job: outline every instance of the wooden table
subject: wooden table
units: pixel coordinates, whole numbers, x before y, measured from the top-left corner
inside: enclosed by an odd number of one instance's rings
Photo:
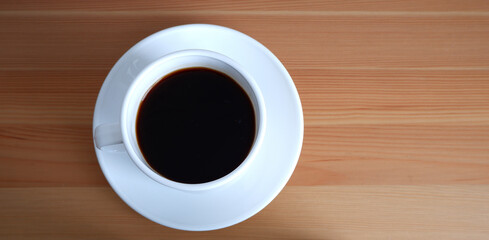
[[[205,1],[166,1],[156,0],[134,1],[101,1],[7,0],[0,3],[0,239],[176,239],[180,237],[200,239],[489,239],[489,1],[449,1],[441,0],[389,1],[348,1],[336,0],[274,1],[254,0],[241,2],[219,0]],[[243,223],[221,230],[206,232],[186,232],[163,227],[144,218],[125,205],[109,186],[102,174],[93,149],[91,120],[98,91],[112,65],[131,46],[148,35],[165,28],[186,23],[211,23],[233,28],[252,36],[273,51],[289,70],[301,96],[305,120],[305,135],[303,149],[297,168],[285,189],[268,207]]]

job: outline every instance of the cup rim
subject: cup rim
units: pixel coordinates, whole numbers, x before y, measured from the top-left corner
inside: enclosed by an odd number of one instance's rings
[[[198,191],[207,190],[221,186],[239,177],[256,157],[261,146],[264,138],[266,126],[266,115],[264,98],[254,78],[237,63],[229,57],[213,51],[198,49],[188,49],[174,52],[163,56],[154,61],[147,66],[137,75],[127,91],[123,102],[121,114],[121,130],[124,145],[131,159],[140,170],[157,182],[172,188],[180,190],[193,191]],[[135,131],[135,129],[129,129],[126,127],[129,120],[128,114],[129,103],[132,99],[130,94],[138,85],[142,78],[155,68],[173,59],[181,57],[190,57],[192,56],[202,56],[209,57],[222,62],[228,65],[242,75],[249,85],[256,99],[256,105],[252,102],[256,112],[259,114],[256,124],[257,130],[253,144],[247,156],[238,167],[224,176],[215,180],[209,182],[193,184],[189,183],[183,183],[171,180],[161,175],[144,163],[147,161],[140,158],[136,151],[131,143],[130,131]],[[160,77],[159,80],[170,73],[186,68],[180,68],[171,71]],[[152,86],[158,82],[156,79]],[[145,90],[147,93],[151,87]],[[134,145],[138,146],[137,140]],[[138,108],[141,104],[137,104]]]

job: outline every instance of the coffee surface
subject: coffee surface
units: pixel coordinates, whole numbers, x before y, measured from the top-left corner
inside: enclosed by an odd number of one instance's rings
[[[228,174],[238,167],[247,156],[252,146],[255,136],[255,115],[251,100],[243,89],[230,77],[217,71],[205,68],[189,68],[174,72],[166,76],[153,86],[146,95],[140,104],[136,122],[136,130],[137,140],[142,153],[149,165],[161,175],[171,180],[183,183],[204,183],[218,179]]]

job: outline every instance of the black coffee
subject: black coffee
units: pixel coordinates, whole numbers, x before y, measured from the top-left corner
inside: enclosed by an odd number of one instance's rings
[[[205,68],[189,68],[174,72],[164,78],[154,85],[144,98],[139,107],[136,123],[136,133],[139,146],[146,160],[152,168],[168,179],[183,183],[203,183],[218,179],[226,175],[238,167],[248,155],[255,137],[255,119],[254,110],[250,99],[243,89],[231,78],[224,74],[217,71]]]

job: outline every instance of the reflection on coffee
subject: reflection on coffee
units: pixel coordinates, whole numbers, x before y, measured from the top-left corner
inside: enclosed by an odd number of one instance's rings
[[[136,122],[136,130],[137,140],[142,153],[150,166],[162,176],[174,181],[184,183],[204,183],[218,179],[230,173],[242,163],[250,151],[255,137],[255,115],[251,100],[243,89],[229,76],[214,70],[199,67],[182,69],[167,75],[151,88],[140,104]]]

